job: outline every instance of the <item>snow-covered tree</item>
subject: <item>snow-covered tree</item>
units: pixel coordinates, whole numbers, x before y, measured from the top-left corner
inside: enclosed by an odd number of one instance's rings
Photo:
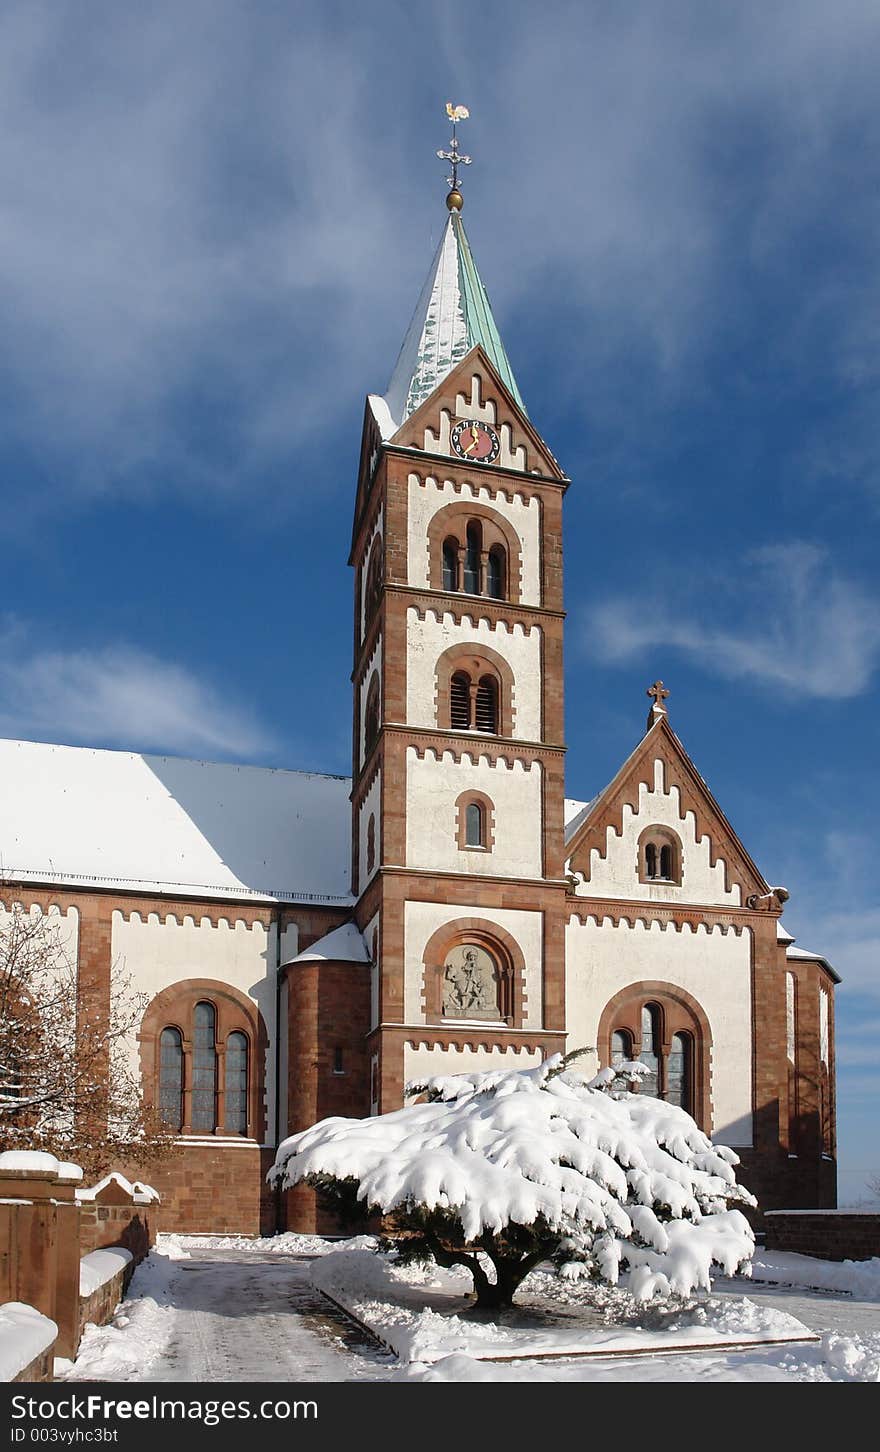
[[[383,1218],[383,1232],[404,1257],[432,1258],[441,1266],[465,1265],[473,1277],[478,1306],[507,1307],[524,1276],[541,1261],[552,1260],[570,1277],[590,1276],[615,1284],[622,1270],[629,1272],[629,1287],[639,1299],[709,1288],[712,1264],[731,1274],[748,1266],[754,1244],[751,1228],[736,1204],[755,1205],[753,1197],[735,1181],[736,1154],[710,1142],[684,1110],[625,1087],[643,1071],[641,1065],[626,1065],[587,1081],[557,1056],[534,1069],[433,1077],[408,1086],[408,1093],[425,1095],[424,1102],[365,1120],[331,1118],[282,1142],[270,1177],[285,1188],[306,1180],[343,1209],[356,1205]]]
[[[15,901],[8,886],[3,886],[8,908],[0,904],[0,1149],[43,1149],[82,1165],[87,1175],[98,1176],[130,1157],[143,1167],[172,1151],[173,1139],[144,1105],[136,1078],[129,1066],[129,1044],[143,1014],[144,998],[134,993],[126,977],[116,972],[109,1005],[99,994],[78,986],[76,965],[70,953],[66,920],[56,911],[46,914]]]

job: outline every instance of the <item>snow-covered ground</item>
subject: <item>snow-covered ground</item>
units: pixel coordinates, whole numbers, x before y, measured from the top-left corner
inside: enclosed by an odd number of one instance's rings
[[[160,1237],[159,1247],[137,1271],[112,1326],[87,1329],[76,1364],[58,1362],[58,1375],[69,1380],[176,1381],[488,1380],[493,1381],[880,1381],[880,1261],[837,1264],[794,1255],[757,1254],[753,1283],[737,1279],[716,1281],[710,1300],[699,1303],[706,1325],[745,1330],[779,1325],[792,1316],[822,1337],[818,1343],[765,1346],[754,1349],[677,1352],[640,1357],[479,1360],[469,1353],[486,1334],[486,1321],[457,1316],[474,1339],[436,1361],[405,1364],[371,1342],[322,1296],[313,1282],[334,1278],[328,1255],[369,1250],[369,1239],[336,1243],[314,1237],[287,1235],[259,1241],[236,1237]],[[523,1325],[531,1317],[547,1338],[555,1325],[570,1328],[578,1318],[596,1325],[622,1325],[634,1309],[625,1292],[591,1289],[540,1270],[522,1284],[516,1320]],[[406,1274],[426,1288],[437,1275],[416,1267]],[[649,1314],[669,1320],[669,1312],[658,1306]]]

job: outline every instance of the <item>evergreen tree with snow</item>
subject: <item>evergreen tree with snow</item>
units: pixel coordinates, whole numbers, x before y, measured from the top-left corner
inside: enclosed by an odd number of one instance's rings
[[[433,1258],[441,1267],[465,1266],[472,1274],[478,1307],[509,1307],[522,1280],[541,1261],[552,1261],[570,1277],[590,1276],[615,1285],[624,1271],[638,1300],[708,1288],[713,1264],[728,1274],[747,1269],[754,1245],[752,1230],[738,1205],[755,1206],[755,1199],[735,1181],[736,1155],[728,1148],[713,1145],[684,1110],[629,1088],[644,1070],[640,1064],[626,1064],[587,1080],[558,1055],[534,1069],[433,1077],[407,1086],[407,1094],[424,1098],[400,1110],[363,1120],[332,1118],[287,1139],[279,1148],[270,1178],[285,1189],[305,1180],[345,1211],[354,1207],[382,1217],[383,1233],[404,1258]]]

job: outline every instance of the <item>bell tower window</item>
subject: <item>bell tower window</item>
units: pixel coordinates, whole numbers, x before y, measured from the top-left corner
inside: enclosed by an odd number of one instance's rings
[[[450,727],[454,730],[469,730],[471,725],[470,714],[470,694],[471,680],[469,675],[464,672],[457,672],[451,677],[450,692]]]
[[[680,886],[682,882],[682,851],[680,839],[669,827],[653,825],[646,828],[640,835],[638,849],[638,879],[644,883],[664,883]]]

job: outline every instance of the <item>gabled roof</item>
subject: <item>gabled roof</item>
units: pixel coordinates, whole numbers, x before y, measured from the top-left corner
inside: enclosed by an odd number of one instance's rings
[[[523,414],[526,410],[490,306],[489,299],[472,254],[459,212],[451,212],[401,349],[384,400],[396,431],[476,344],[480,344]]]
[[[0,874],[9,881],[93,886],[140,892],[269,901],[350,902],[350,779],[270,768],[0,739]]]
[[[768,884],[745,848],[669,723],[668,715],[664,712],[637,745],[613,779],[586,808],[571,821],[566,829],[566,854],[569,861],[582,851],[588,859],[590,849],[595,846],[603,856],[606,845],[606,827],[609,816],[619,816],[624,800],[638,801],[638,785],[641,780],[649,787],[653,780],[653,763],[658,747],[676,764],[681,774],[682,816],[687,809],[696,811],[698,836],[706,832],[709,819],[713,863],[721,856],[727,863],[729,877],[731,868],[736,868],[743,883],[752,890],[767,891]]]

